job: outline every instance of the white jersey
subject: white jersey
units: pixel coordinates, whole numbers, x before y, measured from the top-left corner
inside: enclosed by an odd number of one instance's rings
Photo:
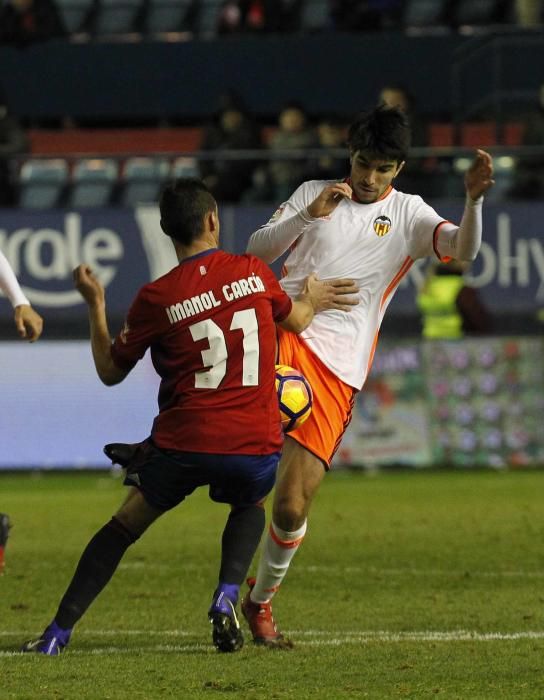
[[[332,372],[349,385],[361,390],[371,366],[380,326],[386,310],[400,282],[416,259],[432,255],[445,255],[451,231],[459,228],[446,221],[418,196],[406,194],[390,188],[380,200],[367,205],[344,198],[329,217],[314,219],[307,216],[306,208],[331,181],[310,181],[302,184],[285,204],[281,206],[268,223],[252,235],[248,250],[270,262],[284,252],[274,241],[274,227],[279,232],[281,223],[293,217],[295,234],[288,243],[291,251],[286,261],[281,285],[293,299],[301,292],[305,278],[313,272],[321,279],[352,278],[359,287],[359,303],[349,313],[333,310],[318,313],[301,336],[309,347]],[[439,248],[439,237],[443,229],[445,236]]]

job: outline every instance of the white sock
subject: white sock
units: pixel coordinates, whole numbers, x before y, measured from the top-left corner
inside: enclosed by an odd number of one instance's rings
[[[250,598],[253,602],[260,603],[268,602],[277,591],[288,570],[291,561],[303,539],[307,528],[307,520],[299,529],[293,532],[284,531],[272,522],[264,544],[259,564],[255,585],[250,594]]]

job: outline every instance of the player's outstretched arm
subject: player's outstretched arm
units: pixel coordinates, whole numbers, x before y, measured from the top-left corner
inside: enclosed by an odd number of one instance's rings
[[[441,256],[454,258],[459,261],[471,262],[475,259],[480,248],[482,237],[482,213],[483,195],[494,185],[493,174],[493,163],[490,154],[479,149],[470,168],[465,175],[466,201],[462,219],[459,227],[445,227],[439,231],[437,242],[437,249]]]
[[[108,327],[106,313],[105,291],[103,286],[95,276],[90,267],[86,265],[80,265],[73,272],[74,284],[88,305],[92,352],[97,373],[102,382],[109,386],[118,384],[127,376],[128,372],[119,368],[114,364],[111,354],[111,338]]]
[[[315,314],[325,310],[335,309],[348,312],[360,302],[357,296],[359,289],[353,280],[349,279],[320,280],[313,273],[306,278],[303,291],[293,302],[293,306],[290,314],[280,325],[285,329],[297,333],[302,332],[311,322]]]
[[[30,305],[22,304],[15,307],[14,318],[16,327],[20,337],[29,341],[30,342],[35,342],[41,335],[43,328],[43,319]]]

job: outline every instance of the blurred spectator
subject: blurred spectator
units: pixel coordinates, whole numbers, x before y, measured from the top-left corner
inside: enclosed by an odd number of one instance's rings
[[[226,0],[220,10],[218,22],[218,34],[234,34],[252,32],[260,32],[283,33],[297,31],[300,27],[301,18],[302,0]]]
[[[424,147],[428,145],[427,132],[427,125],[420,117],[415,108],[415,100],[409,91],[401,84],[391,83],[383,86],[378,95],[378,104],[384,104],[390,107],[397,107],[407,115],[411,130],[411,147]],[[435,184],[439,182],[441,186],[444,182],[443,178],[437,181],[434,173],[438,165],[437,159],[421,159],[412,157],[405,164],[396,182],[399,190],[411,193],[425,194],[429,191],[428,186],[431,182]]]
[[[319,145],[315,129],[310,126],[306,112],[299,103],[289,103],[280,112],[278,120],[279,127],[270,140],[269,149],[273,152],[315,148]],[[270,161],[268,168],[268,175],[270,180],[272,192],[272,200],[280,202],[284,202],[305,178],[307,171],[307,161],[300,158],[296,159],[280,158]]]
[[[541,25],[544,18],[543,17],[543,4],[542,0],[515,0],[514,4],[515,8],[515,15],[517,23],[521,26],[526,27],[532,27]]]
[[[411,132],[411,144],[414,148],[428,145],[426,133],[426,126],[416,111],[414,98],[408,90],[403,86],[399,84],[392,83],[384,85],[378,94],[378,103],[383,103],[390,107],[397,107],[403,111],[407,116],[409,121]]]
[[[526,155],[519,159],[516,169],[514,185],[509,193],[513,198],[530,199],[544,199],[544,154],[531,156]],[[544,82],[539,89],[539,96],[536,108],[525,117],[522,146],[537,146],[541,148],[544,144]]]
[[[259,129],[249,115],[243,101],[233,92],[228,92],[220,98],[220,109],[214,121],[204,132],[201,148],[203,151],[258,149],[262,146]],[[200,161],[200,167],[201,177],[218,202],[238,202],[242,194],[251,184],[251,175],[257,163],[252,159],[208,159]]]
[[[263,0],[265,20],[265,31],[279,33],[284,33],[298,31],[301,25],[302,0]]]
[[[342,149],[343,153],[341,157],[336,156],[326,153],[315,161],[311,163],[309,170],[305,179],[329,180],[342,179],[348,174],[349,168],[345,153],[346,141],[346,126],[345,122],[335,115],[329,115],[321,119],[318,123],[316,128],[318,139],[318,146],[324,149]]]
[[[16,118],[10,114],[4,97],[0,87],[0,206],[9,206],[15,204],[15,195],[12,183],[10,161],[12,157],[26,152],[27,148],[27,139],[24,131]]]
[[[22,48],[30,44],[47,40],[51,38],[65,35],[66,31],[56,7],[52,0],[7,0],[0,9],[0,43],[11,44]]]
[[[402,0],[329,0],[330,8],[330,15],[336,30],[341,31],[377,31],[399,27],[403,4]]]
[[[417,305],[422,316],[422,334],[425,339],[456,339],[468,335],[485,335],[492,331],[492,322],[489,312],[480,299],[476,289],[467,285],[463,277],[468,267],[466,263],[452,261],[434,265],[430,268],[426,279],[417,296]]]

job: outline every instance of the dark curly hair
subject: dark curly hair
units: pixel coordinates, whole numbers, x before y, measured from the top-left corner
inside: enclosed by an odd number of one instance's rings
[[[362,151],[380,159],[393,160],[400,162],[405,161],[410,145],[410,128],[406,115],[396,107],[389,107],[385,105],[380,105],[372,110],[360,113],[349,127],[347,143],[352,153]]]

